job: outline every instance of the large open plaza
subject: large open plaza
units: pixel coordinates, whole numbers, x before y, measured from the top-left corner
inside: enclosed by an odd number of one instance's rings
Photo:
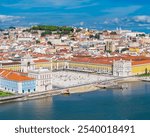
[[[114,78],[113,76],[103,75],[98,74],[86,73],[81,72],[67,71],[56,71],[58,72],[53,72],[52,80],[53,78],[52,83],[53,87],[60,88],[64,88],[69,87],[82,85],[86,84],[90,84],[96,82],[104,81],[109,80]]]

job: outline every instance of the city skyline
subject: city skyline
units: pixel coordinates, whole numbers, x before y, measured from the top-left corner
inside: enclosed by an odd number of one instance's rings
[[[100,29],[113,29],[117,27],[121,27],[125,29],[139,30],[149,32],[150,28],[149,4],[149,0],[136,0],[138,1],[133,0],[132,2],[128,0],[126,1],[122,0],[118,1],[112,0],[103,0],[99,1],[93,0],[72,0],[71,2],[68,0],[33,0],[27,1],[23,0],[21,1],[17,0],[13,0],[8,1],[4,0],[1,0],[0,5],[0,23],[1,27],[14,26],[28,26],[40,24],[63,25],[76,26],[93,28]]]
[[[23,0],[7,1],[2,0],[0,3],[0,105],[0,115],[1,119],[14,120],[73,120],[77,119],[82,120],[86,119],[95,120],[146,120],[150,119],[150,113],[149,109],[150,101],[150,83],[150,34],[149,32],[150,18],[146,1],[142,2],[141,0],[135,1],[121,1],[109,0],[97,2],[93,0],[74,0],[70,2],[69,0],[35,0],[27,1]]]

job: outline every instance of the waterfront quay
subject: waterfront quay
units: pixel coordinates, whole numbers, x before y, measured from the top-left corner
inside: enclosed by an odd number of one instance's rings
[[[115,77],[110,76],[106,76],[98,74],[89,73],[85,72],[84,72],[66,71],[56,71],[52,72],[52,83],[51,83],[53,88],[48,90],[44,90],[44,88],[39,91],[33,92],[24,93],[20,94],[16,93],[15,95],[7,97],[1,97],[0,99],[0,103],[5,103],[15,101],[23,101],[32,99],[36,99],[40,98],[47,97],[60,94],[69,89],[69,93],[73,93],[84,92],[95,90],[98,89],[92,84],[94,83],[102,81],[110,80],[114,78]]]
[[[133,80],[136,78],[134,77],[116,77],[107,75],[103,75],[84,72],[65,71],[55,71],[57,72],[53,72],[53,80],[52,85],[53,83],[53,89],[45,91],[33,92],[32,93],[18,94],[12,96],[6,97],[1,97],[0,100],[0,104],[3,103],[13,102],[20,101],[24,101],[48,97],[62,94],[63,95],[67,92],[65,91],[69,91],[69,94],[76,93],[81,93],[93,91],[103,88],[103,87],[108,88],[114,88],[114,85],[117,89],[118,87],[118,82],[125,81]],[[117,87],[116,85],[117,83]]]
[[[19,94],[14,95],[7,97],[0,97],[0,104],[13,102],[17,102],[30,100],[42,98],[48,97],[61,94],[61,91],[57,90],[53,90],[49,91],[43,91],[34,93],[22,94],[21,95]]]

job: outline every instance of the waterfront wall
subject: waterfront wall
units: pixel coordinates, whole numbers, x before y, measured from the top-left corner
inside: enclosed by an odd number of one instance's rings
[[[92,84],[88,85],[79,86],[68,88],[70,93],[80,93],[93,91],[98,89],[100,89],[96,87]]]
[[[64,92],[62,91],[70,90],[68,91],[72,94],[73,93],[81,93],[93,91],[100,89],[99,87],[95,86],[95,84],[86,84],[88,85],[84,85],[72,87],[63,89],[53,90],[39,92],[35,92],[30,94],[22,94],[14,96],[6,97],[1,97],[0,100],[0,104],[3,103],[14,102],[18,101],[22,101],[36,99],[43,98],[51,96],[59,95],[60,94]],[[124,83],[136,81],[140,81],[141,80],[137,77],[128,77],[130,78],[125,78],[117,80],[114,79],[114,80],[111,81],[115,81],[119,83]],[[110,80],[109,82],[111,82]]]

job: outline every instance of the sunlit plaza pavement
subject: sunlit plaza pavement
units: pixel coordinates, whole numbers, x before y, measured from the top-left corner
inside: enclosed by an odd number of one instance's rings
[[[113,79],[115,77],[111,76],[106,76],[98,74],[84,73],[80,72],[66,71],[60,71],[56,72],[53,72],[52,81],[54,87],[63,88],[75,86],[87,84],[97,82]]]

